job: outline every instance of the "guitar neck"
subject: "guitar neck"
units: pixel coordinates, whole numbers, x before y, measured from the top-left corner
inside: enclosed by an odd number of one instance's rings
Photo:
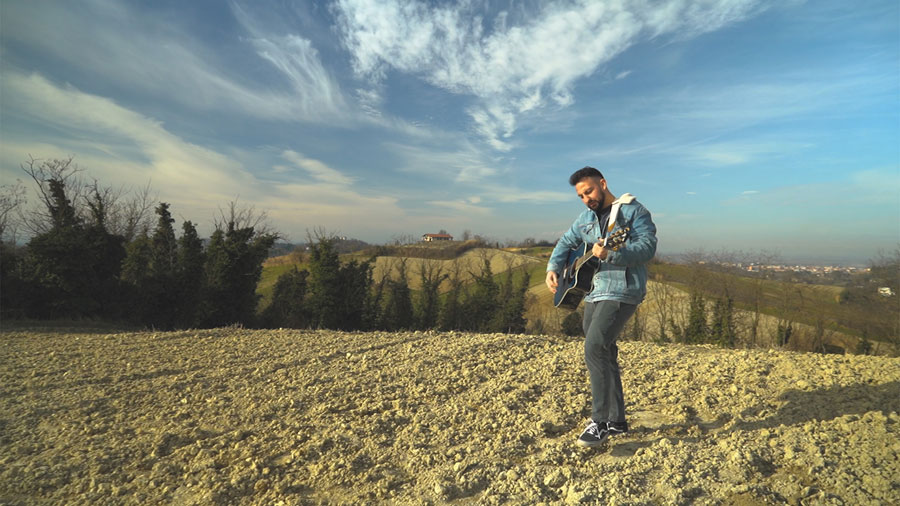
[[[586,248],[586,253],[582,256],[576,260],[575,265],[576,270],[589,261],[594,257],[591,249]],[[600,260],[598,257],[597,259],[598,263]]]

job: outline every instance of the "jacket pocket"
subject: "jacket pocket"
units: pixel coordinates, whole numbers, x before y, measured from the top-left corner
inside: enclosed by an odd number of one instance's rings
[[[592,222],[587,223],[581,224],[580,223],[579,228],[583,241],[589,244],[593,244],[597,242],[597,238],[599,234],[597,232],[597,224]]]
[[[626,295],[628,286],[627,279],[627,267],[605,263],[601,263],[601,267],[597,273],[594,280],[595,286],[600,288],[598,295]]]

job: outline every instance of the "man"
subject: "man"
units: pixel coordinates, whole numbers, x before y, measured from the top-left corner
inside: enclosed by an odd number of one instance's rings
[[[582,212],[557,243],[548,262],[546,283],[551,292],[556,293],[559,273],[564,267],[569,251],[585,244],[593,244],[592,254],[600,260],[599,268],[594,276],[592,289],[585,297],[583,328],[585,335],[585,360],[589,372],[592,397],[592,414],[590,423],[576,442],[582,446],[593,447],[602,445],[610,435],[624,434],[628,430],[625,414],[624,397],[617,358],[618,352],[615,340],[646,294],[647,268],[645,264],[653,258],[657,246],[656,229],[649,211],[627,192],[618,198],[611,193],[602,174],[594,167],[585,167],[572,174],[569,181],[588,209]],[[624,227],[630,228],[626,242],[615,250],[604,247],[604,238]]]

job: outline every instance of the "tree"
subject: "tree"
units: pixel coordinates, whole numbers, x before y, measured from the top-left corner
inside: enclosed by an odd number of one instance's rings
[[[462,303],[462,289],[463,285],[461,267],[459,259],[454,259],[451,263],[447,278],[449,289],[445,292],[439,316],[439,325],[442,330],[457,330],[462,328],[463,322],[464,309]]]
[[[30,158],[19,167],[33,180],[40,205],[21,215],[22,222],[29,231],[35,236],[44,234],[61,224],[60,220],[66,220],[71,223],[79,213],[75,207],[83,192],[84,185],[78,175],[81,170],[73,162],[73,158],[45,160]],[[64,202],[60,200],[61,196]]]
[[[675,298],[674,289],[667,283],[663,281],[662,276],[657,275],[656,282],[649,284],[648,289],[648,304],[653,308],[649,313],[655,316],[655,324],[658,329],[658,333],[653,340],[658,343],[664,343],[670,341],[667,329],[667,325],[670,319],[670,315],[673,311],[672,307]]]
[[[793,329],[792,322],[788,320],[789,321],[779,321],[776,332],[776,345],[780,347],[786,347],[790,341],[790,339],[793,333]]]
[[[205,258],[201,241],[194,225],[191,221],[185,221],[182,226],[182,235],[178,242],[178,248],[175,268],[176,278],[176,291],[178,295],[178,303],[176,307],[176,325],[182,328],[192,326],[197,322],[197,313],[200,302]]]
[[[21,316],[24,309],[23,305],[29,298],[29,286],[22,278],[20,270],[20,260],[21,254],[16,244],[18,226],[17,215],[21,206],[25,203],[25,187],[18,181],[13,185],[0,185],[0,314],[5,318],[12,316]]]
[[[623,331],[623,339],[626,339],[635,341],[639,341],[643,340],[645,329],[645,323],[643,313],[640,306],[638,306],[633,315],[626,324],[626,327]]]
[[[440,309],[439,287],[447,277],[441,264],[435,261],[426,259],[419,263],[419,271],[420,289],[416,298],[414,307],[416,326],[421,329],[437,328]]]
[[[497,298],[497,309],[488,326],[488,330],[495,332],[521,333],[525,331],[526,323],[524,315],[525,311],[525,299],[529,284],[529,274],[523,265],[506,269],[500,280]]]
[[[749,331],[746,340],[747,346],[754,347],[760,345],[760,325],[762,318],[762,310],[765,304],[765,286],[766,280],[764,272],[755,272],[752,277],[753,281],[750,286],[751,288],[747,298],[750,306]],[[772,264],[778,261],[779,255],[774,252],[767,252],[763,251],[758,253],[742,254],[742,264],[759,266]]]
[[[306,306],[309,310],[311,326],[315,328],[338,328],[341,316],[338,311],[342,290],[340,284],[340,262],[339,257],[334,247],[334,238],[320,235],[314,240],[310,237],[310,259],[307,298]]]
[[[117,281],[124,252],[121,238],[108,233],[104,227],[105,213],[103,207],[94,207],[91,221],[87,223],[76,213],[75,208],[67,193],[66,181],[52,178],[40,186],[46,193],[45,212],[38,214],[44,217],[45,223],[31,222],[35,227],[45,231],[38,234],[29,241],[22,265],[23,276],[33,290],[26,313],[35,317],[85,317],[108,316],[114,314],[119,289]]]
[[[310,272],[303,270],[299,270],[295,266],[292,270],[279,276],[274,287],[271,304],[263,311],[262,318],[264,324],[269,327],[305,328],[309,326],[309,314],[305,306],[305,301],[307,290],[307,279]]]
[[[155,327],[165,329],[174,328],[177,309],[181,302],[177,288],[176,267],[177,243],[173,226],[174,221],[169,211],[169,204],[162,202],[157,206],[155,211],[158,217],[158,221],[151,238],[149,262],[148,267],[149,281],[145,287],[152,299],[150,305],[152,309],[150,323]]]
[[[717,298],[714,304],[712,315],[712,324],[710,330],[710,340],[722,347],[734,348],[736,340],[734,318],[733,300],[729,295],[722,298]]]
[[[493,274],[490,263],[490,257],[484,253],[481,257],[482,268],[478,273],[472,271],[473,281],[465,295],[462,313],[465,317],[462,322],[464,330],[477,331],[488,331],[490,322],[499,308],[498,299],[499,289],[493,278]]]
[[[122,270],[122,279],[130,288],[132,302],[131,319],[137,323],[162,329],[172,329],[183,323],[190,324],[183,319],[185,311],[182,288],[182,279],[178,270],[178,245],[173,226],[174,220],[171,216],[168,203],[159,203],[155,211],[158,217],[156,226],[151,236],[141,232],[128,246]],[[193,279],[199,279],[199,275],[195,273]],[[202,267],[194,265],[195,270]]]
[[[568,336],[579,336],[583,335],[583,310],[578,310],[570,312],[563,320],[561,327],[564,334]]]
[[[199,319],[206,326],[220,326],[238,323],[247,325],[252,323],[255,317],[258,298],[256,290],[262,271],[262,263],[279,235],[267,229],[264,222],[264,214],[258,216],[252,209],[239,209],[234,201],[229,206],[228,215],[224,211],[217,221],[207,249],[207,258],[204,268],[204,287]]]
[[[174,277],[177,251],[177,243],[173,226],[174,220],[171,216],[168,203],[162,202],[156,207],[156,213],[159,218],[151,240],[152,242],[152,254],[149,268],[152,276],[154,277],[166,279]]]
[[[377,320],[378,307],[373,304],[371,296],[372,278],[372,265],[374,257],[364,261],[351,260],[342,264],[339,273],[339,278],[342,289],[339,306],[340,318],[337,328],[343,330],[371,329]]]
[[[409,286],[406,263],[407,258],[399,258],[394,266],[397,272],[396,276],[387,275],[386,290],[383,303],[380,307],[379,327],[386,330],[412,329],[414,318],[413,305]]]
[[[708,329],[705,302],[702,296],[697,292],[692,292],[690,298],[689,314],[687,326],[684,330],[683,342],[690,344],[697,344],[706,342],[709,333]]]
[[[373,302],[370,292],[372,283],[371,260],[363,262],[353,260],[342,265],[335,247],[335,238],[322,231],[316,231],[316,238],[310,237],[310,264],[305,307],[309,310],[310,325],[315,328],[324,328],[348,330],[366,328],[374,324],[377,319],[378,309]]]
[[[25,187],[18,181],[12,185],[0,185],[0,243],[8,243],[13,246],[15,245],[19,223],[17,217],[21,208],[27,201],[25,195]]]

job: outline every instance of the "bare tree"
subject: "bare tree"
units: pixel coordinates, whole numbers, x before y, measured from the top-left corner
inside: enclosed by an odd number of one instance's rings
[[[112,204],[110,208],[107,223],[108,230],[112,233],[123,237],[129,242],[139,235],[147,233],[152,225],[153,210],[159,195],[151,193],[150,181],[146,185],[140,188],[126,198],[128,190],[123,187],[111,193]]]
[[[650,299],[650,303],[654,309],[651,314],[655,317],[658,333],[655,339],[656,342],[670,342],[674,337],[669,335],[666,329],[669,327],[674,311],[674,305],[676,297],[676,289],[661,279],[657,279],[652,285],[652,290]]]
[[[757,271],[752,278],[751,290],[749,297],[750,312],[747,337],[745,341],[748,347],[756,347],[760,346],[760,325],[765,293],[765,277],[762,271]],[[759,270],[762,266],[771,264],[777,261],[779,254],[772,252],[761,251],[756,253],[742,254],[742,263],[752,266],[756,266]]]
[[[27,201],[25,195],[26,191],[24,185],[18,180],[14,185],[4,185],[0,186],[0,241],[7,242],[15,244],[17,236],[19,222],[18,215],[19,210]]]
[[[257,211],[254,206],[241,207],[236,199],[229,203],[226,209],[219,209],[220,215],[214,219],[214,227],[217,229],[227,230],[230,224],[234,229],[243,229],[252,228],[255,236],[270,235],[270,234],[277,235],[271,228],[268,223],[268,217],[266,211]],[[320,232],[317,228],[316,233],[316,237],[325,237],[327,233],[323,230],[320,236]],[[334,237],[332,234],[327,237]]]
[[[109,233],[124,237],[126,241],[130,241],[139,234],[147,232],[152,225],[152,211],[155,206],[157,197],[151,193],[150,183],[132,194],[128,187],[122,186],[115,188],[102,186],[95,178],[92,183],[86,182],[80,175],[84,171],[73,162],[73,157],[61,159],[38,159],[29,155],[29,159],[19,166],[35,182],[35,190],[40,204],[30,209],[20,206],[17,211],[21,224],[33,235],[39,235],[48,231],[52,226],[53,221],[50,211],[53,205],[49,182],[57,181],[64,186],[66,194],[78,216],[87,222],[97,221],[99,211],[102,216],[104,226]]]
[[[393,245],[397,246],[401,246],[414,244],[420,241],[418,238],[411,234],[399,234],[392,237],[392,241]]]
[[[59,183],[65,188],[66,196],[76,210],[84,192],[84,184],[78,173],[83,171],[74,163],[72,156],[62,159],[38,159],[29,155],[27,161],[20,165],[21,169],[34,181],[38,199],[41,205],[29,210],[20,209],[20,218],[23,225],[33,235],[39,235],[47,232],[52,228],[54,221],[51,210],[55,207],[51,187],[51,180]]]

